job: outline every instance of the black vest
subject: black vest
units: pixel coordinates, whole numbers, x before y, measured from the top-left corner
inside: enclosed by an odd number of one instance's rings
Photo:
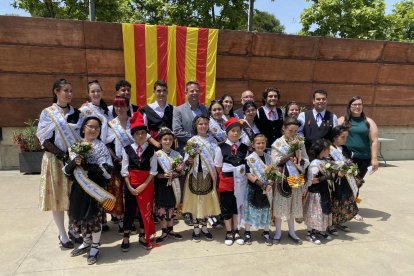
[[[143,111],[146,115],[148,124],[148,129],[153,132],[158,132],[161,127],[167,127],[172,130],[173,107],[173,106],[168,104],[164,111],[164,115],[161,119],[158,114],[150,107],[148,105],[144,107]]]
[[[241,143],[237,150],[237,151],[236,155],[233,155],[231,151],[231,147],[228,143],[224,143],[218,146],[222,149],[221,150],[223,158],[223,163],[227,163],[232,165],[234,166],[238,166],[246,163],[245,159],[248,153],[248,148],[245,144]]]
[[[305,119],[303,131],[305,139],[305,146],[308,151],[310,147],[316,140],[323,138],[329,140],[331,137],[331,132],[333,125],[333,115],[330,111],[326,111],[321,125],[319,128],[316,122],[315,118],[313,114],[313,110],[309,110],[305,112]]]
[[[261,133],[265,135],[267,139],[267,146],[268,148],[272,145],[274,141],[282,136],[283,118],[282,110],[280,108],[276,108],[278,116],[278,120],[276,120],[272,121],[268,119],[263,107],[262,107],[258,109],[259,117],[256,124]]]
[[[129,162],[128,170],[137,170],[150,171],[150,161],[153,156],[155,152],[155,148],[151,145],[148,145],[146,149],[142,152],[140,160],[138,160],[138,156],[136,152],[131,145],[129,145],[124,148],[128,156]]]

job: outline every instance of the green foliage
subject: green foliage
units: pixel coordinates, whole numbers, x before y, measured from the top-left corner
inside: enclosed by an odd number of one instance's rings
[[[41,147],[38,139],[36,135],[37,126],[37,120],[32,121],[32,120],[27,121],[29,122],[25,122],[26,126],[26,127],[20,130],[15,131],[13,134],[13,142],[17,145],[18,145],[20,149],[22,152],[33,151],[41,151]]]
[[[285,29],[283,25],[281,25],[279,20],[273,15],[269,13],[263,11],[255,10],[255,12],[253,18],[253,30],[255,31],[262,32],[279,33],[283,33]]]
[[[306,0],[313,3],[310,7],[305,9],[301,15],[302,28],[301,33],[307,35],[326,36],[346,38],[373,39],[387,39],[387,31],[389,24],[389,20],[385,14],[385,2],[382,0]]]
[[[404,0],[395,4],[392,13],[388,17],[389,22],[391,22],[388,32],[388,39],[392,40],[403,41],[414,41],[414,0]]]

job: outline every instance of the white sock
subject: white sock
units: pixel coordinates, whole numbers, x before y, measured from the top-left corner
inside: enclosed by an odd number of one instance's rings
[[[294,229],[295,222],[293,217],[292,217],[290,218],[289,218],[288,222],[289,232],[290,236],[296,239],[298,238],[298,237],[295,232],[295,227]]]
[[[101,230],[100,232],[94,233],[92,233],[92,246],[90,252],[91,255],[95,255],[99,250],[99,245],[101,234]]]
[[[201,232],[208,233],[207,225],[203,225],[201,230],[203,231]]]
[[[92,241],[91,240],[91,234],[87,234],[84,238],[83,236],[83,242],[78,248],[80,249],[85,248],[90,246]]]
[[[66,232],[64,224],[64,212],[62,211],[52,211],[53,218],[56,225],[57,226],[61,242],[65,243],[69,241],[69,239]]]
[[[279,239],[281,238],[282,230],[281,232],[282,219],[278,218],[277,217],[275,221],[276,231],[274,237],[274,239]]]

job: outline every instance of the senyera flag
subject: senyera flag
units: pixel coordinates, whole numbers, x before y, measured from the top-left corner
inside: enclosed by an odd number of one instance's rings
[[[196,28],[190,27],[135,24],[122,24],[125,68],[125,77],[132,85],[131,102],[141,106],[154,101],[153,85],[156,80],[163,80],[167,82],[168,88],[168,102],[173,105],[179,105],[185,102],[185,83],[189,81],[197,81],[200,85],[200,103],[208,103],[215,98],[216,74],[216,62],[218,33],[217,29]]]

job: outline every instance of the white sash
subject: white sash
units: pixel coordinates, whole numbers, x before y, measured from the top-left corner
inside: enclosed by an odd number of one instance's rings
[[[82,168],[78,167],[74,169],[74,177],[85,192],[99,202],[105,210],[109,212],[112,211],[115,205],[116,199],[114,196],[98,185],[87,177],[87,174]]]
[[[347,174],[345,176],[350,187],[352,191],[355,198],[357,198],[358,192],[358,187],[355,180],[354,176]],[[339,161],[346,162],[346,158],[345,157],[339,150],[332,146],[330,148],[330,154],[335,161]]]
[[[123,128],[119,122],[120,121],[116,118],[109,122],[110,127],[112,128],[116,138],[119,141],[123,148],[133,143],[134,141],[133,137],[131,136],[129,132],[124,129]]]
[[[246,158],[247,164],[250,168],[250,172],[262,181],[266,180],[264,176],[265,170],[267,166],[266,163],[267,164],[271,165],[272,163],[271,158],[268,154],[264,153],[266,164],[263,162],[256,152],[254,152],[251,154]],[[273,187],[269,192],[265,192],[270,205],[270,208],[272,208],[273,196]]]
[[[291,184],[290,182],[293,180],[297,180],[303,182],[302,185],[304,184],[304,180],[303,176],[299,171],[296,164],[289,160],[285,163],[285,167],[287,168],[289,176],[293,178],[289,178],[288,176],[288,182],[290,186]],[[286,145],[281,145],[279,149],[280,152],[286,155],[289,153],[289,147]],[[291,188],[295,188],[294,186]],[[284,178],[284,173],[283,176]]]
[[[163,150],[159,150],[156,152],[158,163],[161,167],[165,173],[169,173],[173,171],[172,164],[173,166],[173,161],[171,157],[178,157],[182,157],[181,156],[178,152],[174,151],[171,152],[171,156],[170,158]],[[172,178],[171,183],[176,201],[176,205],[177,207],[180,203],[181,197],[181,190],[180,183],[178,178]],[[176,153],[178,154],[174,154],[174,152]]]
[[[191,139],[194,140],[201,145],[201,155],[200,153],[201,161],[204,163],[208,170],[211,176],[214,186],[217,182],[217,177],[216,170],[214,164],[214,159],[209,149],[209,145],[206,144],[203,140],[196,136]],[[193,170],[198,167],[198,160],[194,160],[193,168],[192,172],[195,178],[197,177],[197,170]],[[205,177],[206,173],[206,172],[203,171],[203,177]],[[197,159],[199,158],[194,158]]]
[[[226,141],[227,137],[226,132],[223,130],[222,129],[219,124],[215,119],[211,118],[209,122],[209,127],[210,131],[214,137],[218,139],[219,142],[223,142]]]
[[[238,226],[240,229],[241,225],[242,227],[241,222],[244,217],[243,206],[247,184],[247,179],[245,169],[245,164],[237,166],[238,167],[233,166],[234,188],[234,194],[236,198],[236,202],[238,211]]]
[[[73,145],[80,139],[79,135],[76,133],[68,123],[63,115],[60,111],[59,109],[54,106],[52,106],[47,108],[46,107],[46,111],[49,116],[55,125],[57,131],[61,137],[68,150]]]

